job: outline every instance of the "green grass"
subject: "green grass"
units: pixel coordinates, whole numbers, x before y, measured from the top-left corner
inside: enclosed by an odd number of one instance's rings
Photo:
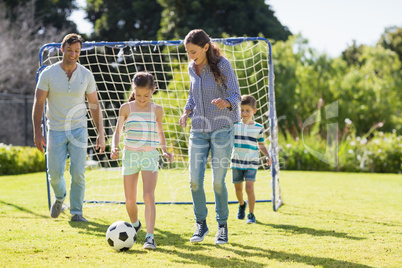
[[[90,223],[71,223],[69,213],[65,212],[57,219],[50,218],[48,213],[45,178],[44,173],[0,177],[0,267],[225,267],[400,267],[402,263],[401,251],[402,245],[402,176],[389,174],[364,174],[317,172],[299,172],[283,171],[281,175],[281,183],[285,204],[278,212],[272,212],[272,203],[256,203],[257,225],[246,225],[244,221],[236,220],[237,204],[229,205],[230,212],[229,229],[229,244],[218,246],[214,245],[214,236],[216,229],[214,206],[209,204],[208,224],[211,232],[201,244],[190,244],[189,239],[194,230],[193,210],[191,205],[157,205],[157,219],[155,237],[159,247],[154,251],[142,250],[145,233],[140,231],[137,243],[127,253],[117,253],[106,244],[105,235],[108,226],[116,220],[129,220],[123,205],[94,206],[88,204],[83,210]],[[187,174],[179,172],[161,174],[156,195],[159,201],[170,200],[172,196],[179,196],[190,202]],[[257,199],[270,199],[265,171],[261,171],[257,180],[256,189]],[[206,186],[208,198],[213,200],[209,177],[207,173]],[[229,199],[234,200],[234,190],[228,177]],[[143,217],[144,205],[139,205],[140,217],[144,223]]]

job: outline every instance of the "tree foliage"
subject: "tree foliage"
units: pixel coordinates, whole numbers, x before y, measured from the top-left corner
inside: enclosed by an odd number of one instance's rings
[[[395,52],[398,56],[400,61],[402,62],[402,29],[401,27],[393,26],[394,27],[389,27],[385,29],[385,31],[382,35],[378,43],[380,45]]]
[[[291,33],[288,29],[281,24],[275,16],[269,5],[265,4],[265,0],[255,0],[251,1],[237,0],[200,0],[192,1],[170,0],[157,0],[163,7],[161,26],[158,35],[158,39],[183,39],[188,32],[193,29],[200,28],[204,29],[210,36],[219,37],[225,32],[231,36],[257,36],[261,33],[268,38],[276,40],[286,40]]]
[[[401,123],[400,114],[402,110],[402,101],[399,93],[402,83],[402,73],[401,64],[395,52],[379,46],[372,47],[368,46],[361,46],[357,49],[358,53],[351,53],[354,57],[345,57],[345,54],[335,59],[328,58],[325,54],[321,55],[310,49],[301,37],[294,36],[285,42],[280,41],[275,43],[273,47],[273,52],[275,68],[275,86],[278,118],[282,118],[279,125],[295,137],[299,135],[304,121],[317,110],[323,109],[323,106],[338,101],[339,107],[339,114],[337,120],[341,130],[345,124],[345,119],[350,119],[356,128],[357,135],[363,135],[379,122],[383,131],[390,131],[394,129],[401,133]],[[324,133],[325,124],[320,127]]]
[[[20,6],[24,6],[30,4],[32,9],[30,11],[34,13],[34,20],[38,23],[42,25],[42,32],[46,27],[51,28],[57,30],[61,30],[68,29],[73,32],[76,32],[76,24],[68,19],[71,14],[77,7],[74,0],[4,0],[5,7],[6,11],[6,17],[14,21],[20,18],[16,8]]]
[[[10,20],[7,15],[7,10],[3,4],[0,4],[0,65],[5,67],[0,73],[0,92],[5,93],[10,93],[28,95],[34,94],[36,72],[38,68],[38,57],[39,49],[43,44],[56,41],[61,42],[62,38],[67,32],[61,31],[56,32],[40,23],[36,20],[33,11],[33,3],[29,3],[23,6],[19,6],[12,10],[16,16],[14,21]]]
[[[112,41],[145,40],[155,40],[160,26],[160,19],[162,8],[155,0],[144,1],[140,0],[133,1],[131,0],[87,0],[87,5],[86,9],[87,13],[87,18],[94,24],[94,32],[91,39],[101,41],[103,40]]]

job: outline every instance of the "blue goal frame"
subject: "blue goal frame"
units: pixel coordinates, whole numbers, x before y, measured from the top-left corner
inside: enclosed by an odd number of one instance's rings
[[[242,43],[246,41],[263,41],[267,43],[268,47],[268,60],[269,72],[268,76],[269,114],[270,135],[271,145],[274,143],[269,149],[272,160],[271,168],[272,190],[272,200],[256,200],[256,202],[273,202],[273,211],[277,211],[283,203],[282,200],[279,179],[279,167],[277,127],[277,120],[275,100],[274,75],[274,67],[272,55],[272,45],[268,39],[261,37],[244,37],[240,38],[213,38],[212,41],[230,46],[234,46]],[[124,48],[128,46],[134,47],[143,46],[178,46],[183,44],[183,40],[174,40],[170,41],[138,41],[104,42],[84,42],[81,50],[89,50],[98,47],[104,46],[116,48]],[[43,64],[43,54],[45,50],[52,51],[55,49],[61,50],[61,43],[49,43],[42,46],[39,51],[39,68],[36,75],[36,81],[38,81],[40,72],[47,66]],[[48,171],[47,170],[47,156],[45,153],[46,165],[46,179],[48,199],[49,210],[51,206],[51,195]],[[45,120],[46,106],[42,119],[42,132],[46,140],[46,118]],[[156,202],[156,204],[192,204],[192,202]],[[105,203],[125,203],[123,202],[101,201]],[[83,201],[87,203],[99,203],[99,201]],[[229,203],[237,203],[237,201],[229,201]],[[207,204],[214,204],[214,202],[207,202]],[[138,202],[138,204],[143,204],[143,202]]]

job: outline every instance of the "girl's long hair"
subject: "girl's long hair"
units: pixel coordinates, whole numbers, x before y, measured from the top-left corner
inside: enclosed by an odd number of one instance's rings
[[[129,102],[134,101],[135,99],[135,93],[134,89],[137,87],[143,87],[148,88],[152,91],[156,86],[153,75],[149,73],[145,72],[139,72],[134,75],[132,83],[133,90],[130,95],[129,98]]]
[[[209,44],[209,48],[206,53],[207,59],[216,82],[220,85],[225,83],[226,79],[219,70],[218,65],[223,56],[220,47],[214,42],[212,42],[210,38],[204,30],[200,29],[194,29],[187,34],[184,40],[184,44],[192,43],[193,44],[203,48],[207,44]]]

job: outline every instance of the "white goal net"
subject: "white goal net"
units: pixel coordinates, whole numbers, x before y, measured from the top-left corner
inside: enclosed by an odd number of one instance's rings
[[[96,129],[88,113],[88,129],[89,133],[85,199],[87,203],[103,204],[108,203],[124,203],[120,160],[110,160],[109,156],[112,138],[120,106],[127,101],[131,90],[131,82],[135,72],[146,71],[154,75],[157,85],[157,90],[151,100],[164,108],[163,124],[169,152],[173,153],[175,158],[174,163],[166,163],[161,157],[159,183],[165,184],[167,193],[165,199],[156,201],[163,203],[182,203],[191,202],[191,198],[188,181],[188,142],[190,126],[184,129],[178,123],[187,99],[190,82],[187,70],[189,61],[183,43],[179,41],[138,41],[116,42],[84,42],[79,62],[93,72],[97,84],[98,94],[103,111],[104,123],[107,145],[105,154],[99,154],[95,153]],[[272,196],[275,211],[281,204],[279,182],[278,140],[277,135],[273,68],[271,46],[270,42],[264,38],[256,37],[254,38],[238,38],[212,39],[220,45],[223,55],[230,60],[237,76],[240,87],[241,93],[253,95],[257,100],[258,111],[255,117],[256,122],[260,123],[264,126],[267,146],[273,159],[270,173],[265,172],[266,180],[270,182],[266,194],[261,201],[271,201]],[[45,67],[61,60],[60,43],[45,44],[40,51],[40,67],[38,73]],[[263,162],[261,158],[260,165],[263,170]]]

